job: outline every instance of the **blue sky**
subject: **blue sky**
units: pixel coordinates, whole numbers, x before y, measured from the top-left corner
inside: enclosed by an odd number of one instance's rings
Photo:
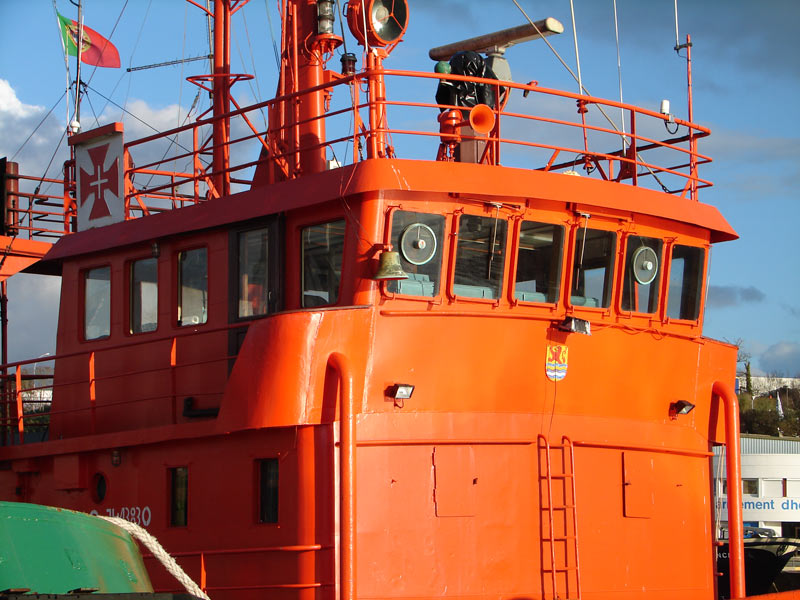
[[[714,188],[701,190],[700,200],[717,206],[741,236],[741,240],[716,245],[713,249],[705,330],[707,336],[730,340],[742,339],[756,371],[800,376],[800,252],[797,247],[800,200],[797,182],[800,168],[800,123],[795,106],[800,92],[800,3],[795,0],[766,0],[757,3],[741,0],[680,1],[678,5],[680,37],[693,36],[694,120],[712,129],[712,136],[701,141],[700,151],[715,159],[700,174],[714,182]],[[121,55],[122,69],[85,69],[82,77],[92,88],[82,114],[84,128],[113,120],[125,120],[127,139],[152,132],[141,120],[160,130],[176,127],[194,101],[197,90],[184,77],[207,72],[205,61],[129,73],[125,68],[208,54],[203,12],[181,0],[84,0],[85,23],[113,41]],[[61,97],[65,88],[65,68],[51,0],[0,1],[0,156],[15,156],[25,173],[42,175],[62,134],[67,108]],[[686,119],[686,62],[675,54],[674,0],[617,0],[624,101],[656,110],[662,98],[670,98],[673,114]],[[389,68],[431,70],[428,48],[523,23],[525,19],[511,0],[410,0],[410,29],[387,63]],[[276,64],[266,7],[272,11],[272,31],[278,36],[277,0],[254,0],[233,18],[232,71],[256,74],[255,83],[238,83],[233,92],[241,104],[271,97],[276,86]],[[612,0],[574,0],[576,25],[584,86],[594,95],[617,100],[619,92]],[[25,275],[9,282],[12,359],[52,352],[58,292],[56,280]],[[512,47],[507,54],[515,81],[538,80],[541,86],[577,91],[577,85],[540,40]],[[555,17],[565,25],[565,34],[548,39],[574,70],[575,58],[568,0],[518,0],[532,18]],[[68,0],[55,0],[61,14],[75,18],[76,10]],[[54,104],[57,108],[20,152],[23,142]],[[52,164],[64,162],[63,146]],[[122,106],[142,120],[123,115]],[[201,94],[200,107],[208,107],[208,99]],[[351,37],[349,50],[357,50]]]

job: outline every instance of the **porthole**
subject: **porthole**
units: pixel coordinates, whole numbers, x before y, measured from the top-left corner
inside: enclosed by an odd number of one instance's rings
[[[93,478],[91,489],[93,501],[97,503],[102,503],[107,493],[107,481],[105,476],[101,473],[96,473]]]

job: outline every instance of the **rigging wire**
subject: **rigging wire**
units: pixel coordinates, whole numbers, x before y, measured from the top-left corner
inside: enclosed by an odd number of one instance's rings
[[[110,33],[106,39],[106,43],[108,44],[113,36],[127,6],[129,0],[125,0],[125,2],[123,6]],[[89,77],[87,84],[91,82],[92,79],[97,71],[98,67],[96,64],[94,68]],[[105,50],[106,46],[104,45],[101,52]]]
[[[620,104],[623,104],[623,90],[622,81],[621,58],[618,21],[617,8],[617,4],[616,0],[613,0],[615,35],[617,58],[619,93]],[[627,139],[624,134],[626,133],[625,126],[624,109],[620,107],[620,117],[623,136],[622,137],[622,151],[624,152],[627,145]]]
[[[577,70],[577,77],[579,88],[579,94],[583,94],[583,90],[580,61],[578,42],[578,36],[575,21],[575,14],[573,0],[570,0],[570,10],[571,14],[572,28]]]
[[[147,20],[152,3],[152,0],[149,0],[144,16],[131,52],[128,66],[131,67],[132,65],[134,55],[141,39],[142,33]],[[132,76],[128,81],[128,85],[123,106],[115,105],[122,109],[123,113],[127,112],[125,106],[126,108],[130,95],[130,89],[132,81]]]
[[[65,66],[66,78],[65,95],[70,90],[71,84],[71,80],[69,62],[60,23],[58,9],[57,11],[56,0],[52,0],[52,4],[56,20],[57,27],[59,32],[59,39],[61,43],[62,50]],[[69,113],[70,99],[68,96],[65,106],[65,123],[69,124]]]
[[[273,25],[271,17],[271,12],[268,4],[268,0],[264,0],[265,4],[265,8],[267,15],[268,23],[268,27],[270,34],[276,62],[276,66],[279,71],[280,69],[280,54],[277,45],[276,40],[273,29]]]
[[[22,151],[25,146],[35,134],[45,121],[55,109],[67,93],[66,89],[54,104],[32,131],[22,144],[17,150],[11,158],[10,161],[13,161],[16,156]]]
[[[529,23],[540,36],[556,57],[572,76],[578,82],[578,77],[558,53],[546,37],[542,36],[541,32],[534,22],[520,5],[517,0],[511,0],[517,7]],[[658,177],[655,171],[645,163],[643,164],[649,173],[660,186],[664,192],[668,192],[668,189]],[[617,125],[608,115],[601,105],[594,105],[617,132],[622,132]],[[581,83],[581,88],[586,95],[591,95],[587,89]],[[640,153],[637,152],[637,157],[640,157]]]

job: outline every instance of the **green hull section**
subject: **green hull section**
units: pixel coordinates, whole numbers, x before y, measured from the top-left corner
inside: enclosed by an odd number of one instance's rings
[[[80,589],[109,593],[152,592],[152,587],[137,546],[128,533],[103,519],[74,511],[23,503],[0,502],[0,590],[26,588],[35,593],[58,594]]]

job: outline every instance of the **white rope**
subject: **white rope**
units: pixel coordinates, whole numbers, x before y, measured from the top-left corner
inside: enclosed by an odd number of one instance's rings
[[[163,548],[155,537],[138,525],[122,518],[98,515],[101,518],[119,527],[129,533],[144,545],[161,563],[167,570],[171,574],[181,583],[188,593],[205,600],[210,600],[209,596],[190,578],[175,560]]]

